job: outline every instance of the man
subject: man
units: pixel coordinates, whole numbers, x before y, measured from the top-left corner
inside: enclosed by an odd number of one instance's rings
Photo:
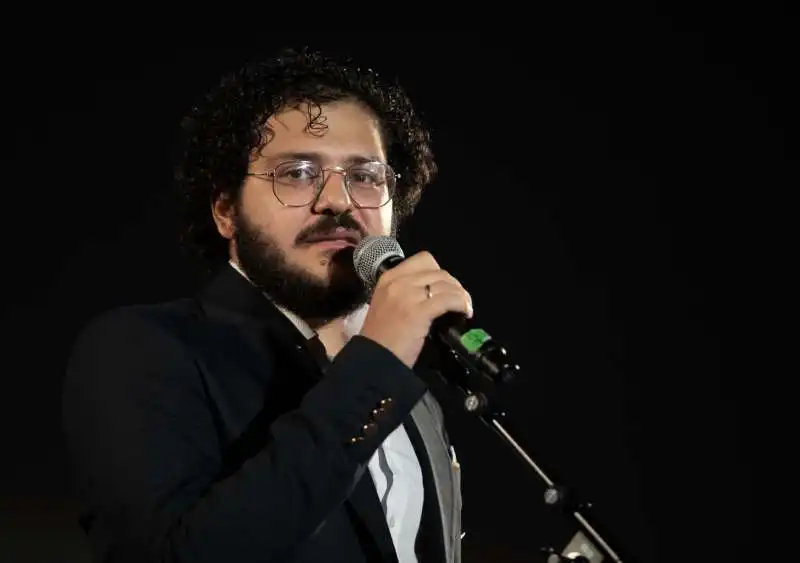
[[[185,122],[187,145],[177,177],[187,212],[189,239],[219,270],[199,297],[161,304],[120,308],[95,319],[79,336],[68,367],[64,393],[64,425],[78,484],[82,526],[90,540],[96,561],[196,563],[413,561],[460,561],[460,480],[436,403],[423,380],[418,360],[432,320],[449,311],[472,315],[470,295],[425,252],[413,256],[385,274],[369,292],[353,271],[352,248],[363,236],[392,234],[400,220],[409,215],[435,170],[427,134],[400,87],[382,84],[377,75],[308,51],[287,51],[274,60],[251,64],[229,76],[195,108]]]

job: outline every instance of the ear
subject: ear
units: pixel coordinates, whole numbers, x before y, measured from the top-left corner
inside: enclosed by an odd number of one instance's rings
[[[235,206],[233,201],[228,194],[221,194],[211,203],[211,212],[218,231],[221,236],[229,240],[233,238],[235,231],[234,222],[235,214]]]

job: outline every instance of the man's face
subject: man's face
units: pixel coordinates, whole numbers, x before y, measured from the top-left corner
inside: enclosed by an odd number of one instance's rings
[[[219,202],[213,206],[214,217],[220,233],[231,241],[231,255],[251,280],[278,304],[294,312],[314,326],[345,315],[367,301],[369,295],[353,269],[350,248],[366,235],[386,235],[391,233],[392,202],[376,209],[356,208],[346,190],[343,174],[323,172],[324,185],[316,201],[301,207],[285,206],[273,193],[273,180],[265,176],[246,176],[239,200],[234,206]],[[328,128],[324,131],[308,130],[308,114],[305,106],[284,111],[269,119],[269,124],[275,135],[250,165],[249,173],[263,174],[288,161],[301,160],[310,161],[325,167],[346,167],[355,161],[374,160],[387,163],[378,123],[370,112],[354,102],[338,102],[322,106],[321,122]]]

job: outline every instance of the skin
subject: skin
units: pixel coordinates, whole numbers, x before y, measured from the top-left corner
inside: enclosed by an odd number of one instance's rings
[[[270,180],[247,175],[241,191],[240,210],[252,225],[275,241],[292,265],[299,267],[321,280],[330,281],[330,256],[339,249],[330,243],[298,244],[297,237],[302,231],[318,222],[323,213],[341,214],[349,209],[364,235],[391,235],[393,209],[391,201],[379,209],[362,209],[354,206],[346,192],[343,175],[329,172],[325,175],[325,183],[316,203],[303,207],[285,207],[274,196]],[[249,173],[264,173],[285,160],[292,160],[291,153],[314,153],[324,167],[346,166],[355,158],[367,158],[386,162],[386,154],[378,123],[374,115],[358,103],[346,101],[321,106],[327,131],[323,134],[307,130],[308,114],[304,110],[288,109],[270,118],[268,122],[274,132],[274,136],[250,164]],[[234,209],[230,202],[220,198],[212,204],[212,212],[219,234],[228,240],[231,260],[238,264],[233,238],[235,231]],[[346,339],[344,332],[344,318],[337,318],[322,326],[317,331],[329,354],[334,355],[343,347]]]

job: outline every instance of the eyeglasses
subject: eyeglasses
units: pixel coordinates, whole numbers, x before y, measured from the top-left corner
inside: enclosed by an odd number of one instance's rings
[[[325,172],[342,174],[348,195],[358,208],[379,208],[389,202],[393,197],[399,175],[394,172],[389,165],[376,161],[360,162],[347,167],[323,167],[312,161],[288,161],[280,164],[273,169],[262,173],[250,173],[246,175],[272,179],[274,196],[286,207],[303,207],[316,200],[325,184]]]

